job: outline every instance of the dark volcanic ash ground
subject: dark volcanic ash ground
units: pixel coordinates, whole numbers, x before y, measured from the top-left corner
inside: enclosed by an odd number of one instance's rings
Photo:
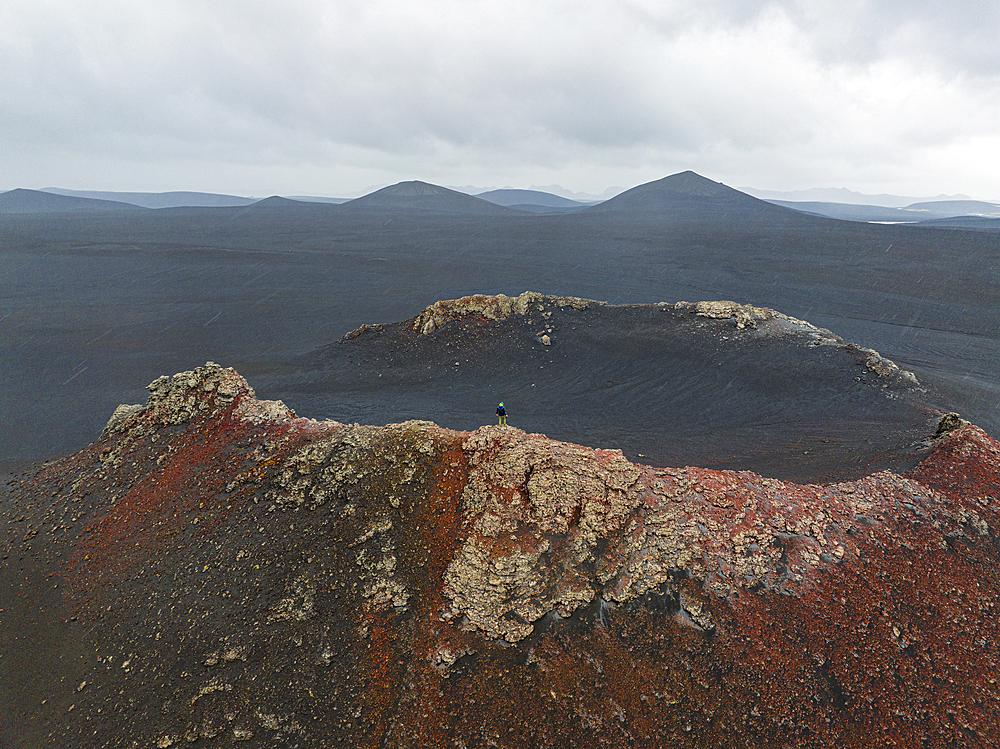
[[[78,453],[33,469],[6,487],[0,620],[0,747],[229,747],[751,747],[990,746],[1000,731],[997,645],[999,444],[955,415],[932,419],[926,393],[889,361],[768,310],[722,303],[623,309],[528,294],[516,298],[476,297],[434,305],[407,323],[366,329],[269,376],[316,384],[322,372],[349,391],[363,382],[344,373],[376,363],[400,388],[437,389],[414,366],[446,367],[456,341],[489,341],[479,372],[491,371],[499,348],[524,351],[525,335],[539,338],[525,366],[554,364],[562,340],[572,361],[572,328],[594,330],[593,347],[638,337],[637,352],[657,341],[665,373],[672,356],[708,371],[697,382],[718,393],[723,417],[740,401],[752,415],[775,389],[804,411],[812,377],[829,383],[816,408],[823,433],[840,435],[822,461],[794,451],[782,452],[789,471],[829,472],[837,455],[880,469],[824,483],[792,483],[753,472],[642,464],[614,450],[580,446],[513,428],[448,429],[422,420],[373,427],[301,418],[280,402],[262,401],[236,371],[211,364],[152,382],[147,404],[118,408],[100,439]],[[741,345],[774,367],[730,397],[714,374],[712,354],[736,356]],[[858,452],[844,453],[849,415],[869,414],[894,441],[878,442],[871,424],[856,428],[871,444]],[[578,395],[605,376],[600,363],[578,370],[567,392]],[[774,448],[752,446],[741,454],[766,466]],[[709,411],[710,397],[689,386],[676,388]],[[510,359],[502,381],[524,372]],[[616,337],[593,322],[611,318]]]

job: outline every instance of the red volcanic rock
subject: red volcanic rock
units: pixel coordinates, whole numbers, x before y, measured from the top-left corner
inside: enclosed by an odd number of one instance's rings
[[[303,420],[278,402],[261,402],[236,371],[211,365],[153,382],[147,406],[119,407],[98,443],[21,478],[11,496],[1,635],[32,663],[52,663],[12,705],[7,731],[33,745],[107,747],[245,741],[247,746],[900,747],[992,746],[1000,732],[996,604],[1000,593],[995,536],[1000,485],[1000,445],[974,426],[948,422],[927,459],[905,476],[886,472],[835,485],[794,485],[748,473],[635,465],[616,451],[590,449],[494,425],[457,433],[423,421],[375,427]],[[22,630],[61,620],[59,647]],[[78,653],[72,662],[50,651]]]

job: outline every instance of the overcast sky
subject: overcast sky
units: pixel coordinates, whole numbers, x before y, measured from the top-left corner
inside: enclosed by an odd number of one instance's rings
[[[960,192],[986,199],[1000,199],[1000,3],[933,0],[690,0],[281,0],[3,0],[0,4],[0,187],[142,190],[190,189],[245,194],[354,195],[368,187],[416,178],[440,184],[525,187],[557,183],[572,190],[600,193],[610,186],[628,187],[688,168],[731,185],[783,190],[829,186],[919,196]]]

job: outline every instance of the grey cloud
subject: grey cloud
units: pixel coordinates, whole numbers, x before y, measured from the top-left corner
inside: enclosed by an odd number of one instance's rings
[[[774,0],[765,3],[752,0],[705,0],[699,3],[619,0],[620,7],[660,36],[670,39],[695,31],[750,29],[769,19],[784,18],[802,34],[803,41],[824,64],[858,66],[889,57],[906,59],[919,66],[929,64],[967,75],[995,76],[1000,70],[1000,57],[996,53],[997,32],[1000,27],[1000,6],[980,0],[914,0],[904,3],[893,0]]]
[[[908,179],[920,158],[906,152],[978,144],[997,149],[995,119],[1000,90],[992,44],[1000,25],[999,10],[929,2],[757,2],[712,0],[700,3],[624,0],[613,2],[326,2],[301,0],[282,3],[94,0],[84,6],[64,0],[39,0],[0,7],[0,66],[7,72],[0,94],[0,147],[26,177],[43,148],[86,161],[163,164],[164,175],[201,160],[233,164],[233,173],[253,173],[285,180],[298,171],[312,181],[322,166],[331,174],[370,184],[410,176],[459,182],[542,182],[561,170],[627,185],[626,177],[720,164],[717,179],[762,167],[773,180],[790,153],[817,169],[816,180],[843,178],[859,163],[873,180],[872,159],[883,164],[882,179]],[[599,191],[606,185],[580,183],[577,188]],[[974,191],[975,185],[948,185],[940,188]],[[788,178],[798,178],[798,167],[784,166]],[[289,189],[323,188],[301,183]],[[896,103],[900,91],[914,94]]]

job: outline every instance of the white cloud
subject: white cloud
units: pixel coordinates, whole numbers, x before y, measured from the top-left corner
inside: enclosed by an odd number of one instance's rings
[[[629,185],[689,167],[726,182],[781,189],[837,184],[868,191],[961,192],[993,197],[992,175],[981,167],[1000,156],[1000,63],[994,51],[1000,11],[968,4],[863,2],[668,2],[645,0],[594,2],[464,0],[235,2],[179,0],[142,4],[117,0],[12,0],[0,7],[0,167],[16,185],[283,192],[346,193],[368,185],[415,177],[448,184],[560,184],[597,193],[610,184]]]

